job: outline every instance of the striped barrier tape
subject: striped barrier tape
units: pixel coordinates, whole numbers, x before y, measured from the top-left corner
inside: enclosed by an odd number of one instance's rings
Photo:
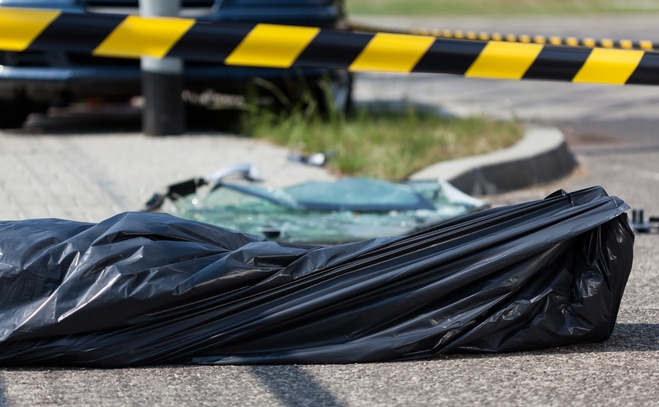
[[[169,57],[216,62],[227,65],[274,68],[317,67],[332,69],[346,69],[353,72],[422,72],[455,74],[470,77],[506,79],[541,79],[604,84],[646,84],[659,85],[659,53],[636,50],[572,47],[492,41],[473,41],[384,33],[358,33],[307,27],[260,24],[213,24],[178,18],[145,18],[137,16],[74,14],[52,11],[0,8],[0,51],[61,51],[85,53],[103,57],[137,58],[147,56],[158,58]]]
[[[431,36],[441,38],[464,39],[486,41],[498,41],[556,45],[610,48],[631,49],[638,49],[650,51],[655,50],[655,44],[651,41],[647,40],[635,41],[625,39],[619,40],[552,36],[536,35],[491,33],[483,31],[471,31],[444,29],[414,28],[407,30],[376,27],[358,24],[350,24],[349,29],[355,31],[367,32],[378,33],[376,32],[414,35],[427,36]]]

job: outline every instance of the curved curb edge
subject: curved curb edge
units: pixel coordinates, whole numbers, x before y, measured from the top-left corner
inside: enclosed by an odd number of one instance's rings
[[[464,192],[474,196],[501,193],[559,179],[569,174],[578,164],[568,148],[563,134],[559,129],[551,127],[529,127],[523,138],[513,146],[487,154],[437,163],[411,175],[409,179],[415,180],[440,178],[445,180]]]

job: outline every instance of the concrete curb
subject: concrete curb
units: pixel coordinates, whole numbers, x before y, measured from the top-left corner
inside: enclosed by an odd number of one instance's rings
[[[520,141],[511,147],[486,154],[438,163],[430,166],[410,176],[414,180],[440,178],[448,181],[463,192],[476,196],[505,192],[538,184],[553,181],[569,174],[578,165],[567,146],[562,132],[556,128],[550,127],[530,127]]]

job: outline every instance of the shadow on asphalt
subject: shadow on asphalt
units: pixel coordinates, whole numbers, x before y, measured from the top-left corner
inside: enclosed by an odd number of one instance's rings
[[[2,132],[19,135],[99,135],[119,133],[141,133],[141,110],[129,105],[115,104],[97,106],[75,106],[64,108],[51,108],[48,115],[32,114],[21,128],[3,130]],[[195,107],[191,107],[186,110],[187,134],[204,133],[237,133],[240,127],[240,113],[236,110],[211,110]]]
[[[637,323],[621,323],[616,325],[614,332],[609,340],[599,343],[592,343],[565,346],[534,351],[489,354],[481,353],[470,354],[462,353],[440,355],[433,359],[440,363],[443,358],[453,360],[482,358],[495,359],[524,356],[545,356],[579,354],[588,354],[614,352],[638,352],[659,351],[659,324]],[[290,407],[317,405],[337,407],[344,407],[343,403],[328,389],[311,374],[298,365],[254,365],[248,366],[250,374],[266,389],[284,405]],[[1,367],[0,372],[10,373],[14,371],[48,371],[71,371],[78,372],[82,375],[91,368],[61,367]],[[0,376],[0,407],[6,407],[10,405],[6,395],[5,384]],[[190,365],[165,365],[160,367],[179,369],[189,369]],[[157,369],[158,365],[132,369]],[[423,360],[414,360],[400,363],[416,363]]]
[[[655,351],[659,350],[659,324],[653,324],[641,323],[637,324],[625,323],[618,323],[616,326],[611,338],[602,344],[609,351],[629,350],[632,351]]]
[[[334,406],[338,407],[344,405],[329,391],[311,375],[296,365],[270,366],[260,366],[256,365],[250,367],[251,374],[256,378],[284,405],[288,407],[301,406]]]
[[[140,108],[125,104],[107,104],[105,105],[76,105],[60,108],[51,108],[47,114],[32,114],[21,128],[3,129],[2,132],[11,134],[28,136],[33,135],[100,135],[122,133],[140,133],[142,129],[142,112]],[[229,108],[225,109],[207,109],[203,107],[187,105],[185,110],[187,135],[201,134],[221,134],[225,133],[236,134],[244,133],[246,118],[241,110]],[[433,104],[403,102],[396,100],[384,101],[370,103],[359,103],[357,107],[364,108],[373,113],[392,112],[405,112],[410,108],[418,112],[433,113],[445,118],[456,117],[449,112]]]
[[[534,351],[502,353],[487,354],[481,353],[470,354],[460,353],[442,355],[437,358],[441,359],[497,358],[506,357],[517,357],[521,355],[545,355],[568,354],[593,353],[622,352],[636,352],[659,351],[659,324],[642,324],[618,323],[612,335],[608,340],[598,343],[590,343],[564,346]]]

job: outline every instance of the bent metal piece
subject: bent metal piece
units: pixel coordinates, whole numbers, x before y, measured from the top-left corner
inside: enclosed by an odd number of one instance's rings
[[[543,200],[475,213],[411,236],[370,240],[331,247],[272,242],[226,229],[154,213],[123,213],[98,224],[49,219],[0,222],[0,365],[78,365],[116,367],[151,364],[188,363],[207,364],[346,363],[428,358],[446,352],[494,352],[526,350],[605,340],[611,335],[632,263],[633,236],[626,219],[627,204],[596,187],[569,194],[561,190]]]
[[[346,69],[352,72],[421,72],[454,74],[468,77],[506,79],[536,79],[605,84],[640,84],[659,85],[659,53],[637,50],[575,47],[495,41],[472,41],[397,34],[352,32],[306,27],[265,24],[238,24],[227,22],[215,24],[180,18],[147,18],[136,16],[64,13],[56,10],[52,11],[0,8],[0,50],[19,52],[26,51],[64,51],[90,54],[101,57],[137,58],[144,57],[158,58],[171,57],[220,63],[227,65],[271,68],[316,67],[331,69]]]

